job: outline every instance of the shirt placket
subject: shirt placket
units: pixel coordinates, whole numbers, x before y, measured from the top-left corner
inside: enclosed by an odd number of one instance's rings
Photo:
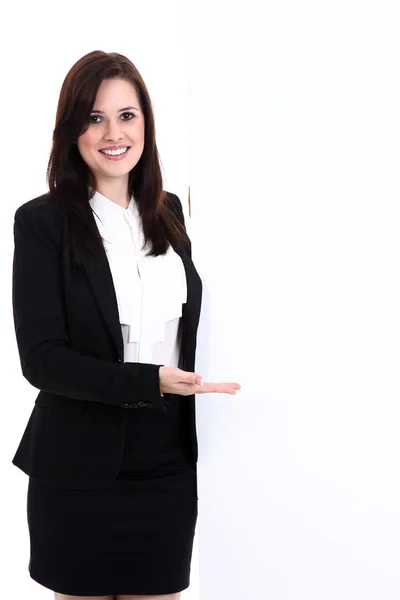
[[[141,292],[140,305],[140,312],[139,319],[137,319],[137,315],[134,314],[135,320],[138,324],[139,331],[134,331],[131,325],[128,328],[128,334],[127,339],[129,344],[130,343],[137,341],[137,358],[139,362],[151,362],[151,350],[148,346],[146,338],[146,327],[144,311],[144,300],[145,292],[142,268],[142,255],[141,246],[142,242],[136,218],[132,213],[127,211],[124,216],[129,226],[130,238],[135,254],[135,261],[137,274],[141,283],[140,288]]]

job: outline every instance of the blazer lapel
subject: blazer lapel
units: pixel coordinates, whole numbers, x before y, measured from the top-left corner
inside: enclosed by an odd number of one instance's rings
[[[105,250],[104,249],[97,261],[89,259],[84,261],[83,265],[95,298],[107,328],[110,334],[116,349],[119,358],[123,360],[124,354],[123,338],[121,328],[117,301],[115,289],[109,264]]]
[[[106,326],[110,334],[119,358],[123,360],[124,354],[124,347],[119,314],[115,289],[109,264],[105,250],[104,249],[97,261],[89,259],[85,260],[83,264],[90,285]],[[191,259],[184,249],[181,243],[175,250],[182,260],[186,274],[188,292],[187,297],[187,301],[182,308],[182,326],[183,340],[186,340],[186,334],[190,319],[191,312],[190,308],[193,291],[192,280],[192,273],[193,267]]]

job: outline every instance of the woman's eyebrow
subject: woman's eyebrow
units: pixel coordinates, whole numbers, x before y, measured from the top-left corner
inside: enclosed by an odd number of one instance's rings
[[[130,106],[126,107],[121,109],[120,108],[118,112],[120,112],[133,109],[134,110],[138,110],[139,112],[139,108],[134,107]],[[94,109],[90,112],[95,113],[104,114],[104,111]]]

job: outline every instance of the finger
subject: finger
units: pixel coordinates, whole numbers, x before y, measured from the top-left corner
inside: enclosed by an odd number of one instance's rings
[[[201,375],[197,373],[186,373],[185,379],[182,380],[182,379],[177,382],[180,383],[191,384],[196,385],[202,385],[203,383],[203,379]]]
[[[240,390],[241,389],[241,385],[239,383],[233,382],[222,382],[215,385],[220,386],[222,386],[223,389],[229,388],[230,389]]]
[[[185,382],[180,382],[185,388],[187,393],[189,392],[198,394],[203,393],[225,393],[235,395],[238,390],[239,392],[241,387],[239,383],[225,382],[206,382],[204,380],[202,384],[196,384]]]
[[[197,386],[197,391],[194,393],[226,393],[235,395],[237,391],[240,391],[240,384],[231,383],[223,382],[216,383],[212,382],[204,382],[203,386]]]

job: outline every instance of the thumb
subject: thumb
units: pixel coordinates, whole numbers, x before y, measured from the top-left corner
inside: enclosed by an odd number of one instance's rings
[[[203,379],[200,375],[196,374],[195,374],[192,382],[196,384],[201,385],[203,384]]]

